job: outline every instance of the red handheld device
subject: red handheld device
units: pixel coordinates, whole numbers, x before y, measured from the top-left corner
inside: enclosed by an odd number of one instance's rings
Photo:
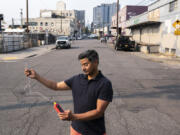
[[[64,112],[64,111],[60,105],[55,102],[54,103],[54,109],[55,109],[57,113]]]

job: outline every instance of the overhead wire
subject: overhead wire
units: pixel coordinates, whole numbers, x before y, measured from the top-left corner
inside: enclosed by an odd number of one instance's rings
[[[155,2],[155,1],[159,1],[157,0],[143,0],[139,2],[135,5],[146,5],[147,6]]]

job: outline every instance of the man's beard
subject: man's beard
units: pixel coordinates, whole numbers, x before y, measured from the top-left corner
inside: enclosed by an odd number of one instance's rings
[[[90,75],[90,76],[94,74],[95,73],[95,69],[92,69],[92,70],[88,72],[86,71],[84,71],[86,75]]]

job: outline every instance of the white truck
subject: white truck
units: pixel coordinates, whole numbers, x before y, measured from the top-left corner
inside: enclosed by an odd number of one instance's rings
[[[61,48],[59,49],[66,48],[71,48],[71,42],[69,37],[67,36],[59,36],[56,41],[56,49]]]

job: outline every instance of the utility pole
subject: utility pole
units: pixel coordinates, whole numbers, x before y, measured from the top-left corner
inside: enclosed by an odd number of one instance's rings
[[[103,6],[103,19],[102,17],[103,25],[103,36],[101,37],[104,37],[104,23],[105,13],[105,9],[104,11],[105,7],[105,3]]]
[[[27,33],[29,33],[29,9],[28,0],[26,0],[26,21]]]
[[[117,0],[117,35],[116,39],[118,39],[116,41],[118,40],[119,32],[119,0]],[[116,43],[117,43],[118,42],[116,42]]]
[[[21,26],[23,29],[23,9],[19,9],[21,10],[20,14],[21,18]]]

